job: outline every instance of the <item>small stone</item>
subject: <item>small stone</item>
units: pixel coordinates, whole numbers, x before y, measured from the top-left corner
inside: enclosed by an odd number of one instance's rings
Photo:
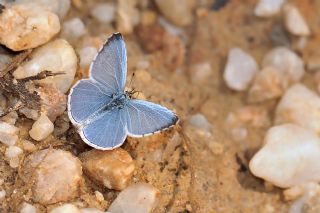
[[[22,140],[21,143],[23,150],[27,151],[28,152],[32,152],[36,150],[36,146],[31,142],[27,140]]]
[[[115,18],[116,10],[116,6],[112,3],[99,3],[101,4],[96,4],[94,8],[90,12],[92,16],[100,22],[103,23],[111,23]]]
[[[18,138],[18,134],[19,130],[18,128],[10,124],[0,121],[0,141],[8,146],[12,146],[13,145],[17,142]]]
[[[6,191],[4,190],[0,190],[0,201],[1,201],[5,198],[6,194]]]
[[[76,17],[66,21],[63,23],[62,36],[66,38],[72,39],[76,39],[79,38],[87,33],[86,27],[82,21],[81,19]]]
[[[98,191],[95,191],[95,195],[98,201],[100,202],[104,201],[104,197],[102,193]]]
[[[249,167],[252,173],[256,176],[262,178],[275,185],[281,187],[286,188],[312,181],[319,182],[320,180],[320,168],[318,163],[320,159],[320,140],[314,132],[293,124],[284,124],[282,125],[273,127],[269,129],[264,140],[264,145],[254,156],[249,163]]]
[[[16,111],[13,111],[9,113],[5,116],[1,117],[1,121],[5,122],[9,124],[14,125],[16,122],[18,118],[18,115]]]
[[[133,27],[137,24],[139,23],[139,18],[140,17],[135,17],[139,14],[136,8],[135,9],[136,3],[136,1],[134,0],[118,0],[117,15],[116,22],[117,30],[122,33],[124,34],[128,34],[133,32]],[[134,20],[137,19],[138,19],[138,20]]]
[[[226,66],[225,67],[224,74],[223,76],[226,83],[229,88],[239,91],[243,91],[246,90],[253,79],[255,75],[258,71],[258,66],[254,58],[239,48],[232,48],[229,52]]]
[[[209,79],[210,74],[211,76],[212,70],[210,63],[206,62],[201,63],[195,64],[190,67],[189,74],[192,82],[196,84],[201,84],[206,83]]]
[[[24,202],[23,202],[20,212],[21,213],[37,213],[37,211],[36,207],[35,207],[32,205],[28,203]]]
[[[28,118],[30,119],[37,120],[39,116],[39,114],[37,110],[32,109],[25,107],[24,107],[20,109],[19,108],[19,112],[23,114]]]
[[[62,115],[65,111],[67,107],[67,99],[66,95],[54,87],[46,84],[41,87],[38,88],[37,91],[41,99],[41,112],[47,115],[48,115],[48,117],[51,121],[55,121],[58,116]]]
[[[287,81],[283,73],[270,66],[264,67],[261,71],[256,74],[253,84],[250,89],[248,95],[248,101],[251,103],[263,102],[264,101],[281,97],[285,90],[287,85]]]
[[[62,19],[66,16],[70,8],[71,4],[70,0],[53,0],[55,1],[49,0],[33,0],[32,3],[45,8],[50,11],[56,14]],[[20,4],[23,3],[30,3],[30,0],[16,0],[16,2]]]
[[[29,132],[30,136],[35,140],[40,141],[46,138],[52,133],[54,129],[54,125],[53,124],[50,120],[45,114],[41,114],[37,121],[36,120],[32,126],[32,128]]]
[[[309,36],[310,34],[310,30],[304,18],[296,7],[290,4],[288,4],[284,6],[284,14],[285,26],[290,33],[297,36]]]
[[[23,181],[34,183],[31,188],[32,190],[33,200],[42,204],[51,204],[59,202],[65,202],[78,196],[80,183],[82,179],[81,161],[69,152],[63,150],[53,149],[45,149],[31,154],[26,159],[23,167],[22,176]]]
[[[140,24],[144,26],[149,26],[155,24],[157,19],[157,15],[154,11],[150,10],[144,10],[146,11],[142,11],[141,14],[140,20]]]
[[[275,117],[275,124],[290,123],[294,123],[306,128],[314,131],[319,134],[320,132],[320,99],[318,95],[314,92],[310,90],[302,84],[295,84],[290,87],[286,92],[278,104],[276,108]]]
[[[23,151],[20,147],[16,146],[8,146],[10,147],[6,148],[5,155],[5,157],[11,159],[9,158],[13,158],[17,157],[23,153]]]
[[[203,131],[203,132],[211,134],[213,128],[211,123],[209,123],[209,122],[203,114],[198,113],[196,114],[191,116],[188,121],[190,125]]]
[[[259,0],[258,3],[255,8],[254,13],[256,16],[261,17],[270,17],[275,15],[280,12],[281,9],[283,4],[284,4],[285,0]]]
[[[77,207],[72,204],[62,204],[64,205],[55,208],[48,212],[51,213],[82,213]]]
[[[267,53],[264,57],[262,63],[262,67],[266,67],[270,66],[274,68],[279,72],[283,73],[284,78],[283,76],[282,83],[285,88],[286,88],[292,83],[300,81],[303,76],[305,72],[304,67],[304,63],[303,61],[296,53],[285,47],[276,47]]]
[[[0,43],[15,51],[17,51],[34,48],[39,46],[47,42],[55,35],[60,31],[60,25],[59,18],[53,13],[35,4],[15,4],[5,8],[2,12],[0,18]]]
[[[81,213],[109,213],[104,211],[103,211],[93,208],[82,208],[81,211]]]
[[[182,5],[180,0],[156,0],[155,2],[157,5],[162,14],[170,21],[176,25],[179,26],[183,27],[188,25],[192,23],[193,19],[193,10],[196,2],[193,0],[189,0],[185,1]]]
[[[97,55],[98,51],[95,47],[91,46],[87,46],[82,48],[78,51],[78,53],[80,57],[80,67],[84,68],[88,68],[91,63],[96,55]]]
[[[55,73],[60,72],[64,72],[63,74],[55,76],[48,77],[45,79],[37,81],[38,83],[51,85],[55,87],[63,93],[67,92],[73,82],[75,74],[77,67],[78,60],[75,52],[72,46],[65,40],[61,39],[57,39],[48,43],[44,45],[32,52],[30,56],[30,60],[24,63],[20,66],[13,72],[13,76],[17,79],[20,79],[36,75],[41,72],[46,70]]]
[[[134,163],[130,155],[124,150],[118,147],[117,149],[105,151],[96,150],[92,150],[81,154],[80,157],[83,163],[84,173],[90,177],[93,180],[99,184],[101,184],[110,189],[121,190],[127,187],[130,181],[133,174],[135,168]]]
[[[210,142],[212,141],[208,142],[208,147],[212,152],[213,154],[218,155],[222,154],[224,151],[224,145],[220,144],[222,143],[214,142]]]
[[[149,184],[143,183],[139,183],[130,186],[124,190],[120,192],[116,199],[113,202],[109,208],[108,211],[112,213],[151,213],[155,205],[157,200],[158,190],[151,185]]]

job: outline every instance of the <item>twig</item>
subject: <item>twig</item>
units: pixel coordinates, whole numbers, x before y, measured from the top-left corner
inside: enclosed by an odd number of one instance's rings
[[[31,49],[30,49],[18,54],[13,58],[11,63],[7,65],[4,69],[0,70],[0,78],[4,77],[7,73],[15,69],[29,56],[32,51]],[[1,10],[1,5],[0,7],[0,12]]]

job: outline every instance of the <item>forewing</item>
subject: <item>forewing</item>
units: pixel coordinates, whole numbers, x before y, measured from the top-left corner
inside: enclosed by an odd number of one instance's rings
[[[68,97],[68,109],[69,117],[74,124],[79,124],[85,120],[99,109],[107,104],[111,101],[111,94],[106,94],[99,85],[95,82],[89,79],[84,79],[77,82],[72,88]]]
[[[122,145],[127,135],[126,127],[126,123],[125,123],[123,118],[122,109],[117,109],[106,112],[97,119],[88,124],[80,129],[80,134],[83,140],[89,145],[97,149],[104,150],[109,150],[113,149]]]
[[[126,113],[126,117],[128,136],[139,137],[155,133],[168,128],[176,124],[178,120],[178,118],[173,112],[168,109],[157,104],[141,100],[129,100],[124,110]]]
[[[105,87],[106,91],[110,91],[112,93],[116,93],[123,92],[124,90],[127,72],[127,64],[126,49],[124,41],[122,35],[119,33],[113,34],[103,46],[91,64],[90,69],[90,78],[94,79]]]

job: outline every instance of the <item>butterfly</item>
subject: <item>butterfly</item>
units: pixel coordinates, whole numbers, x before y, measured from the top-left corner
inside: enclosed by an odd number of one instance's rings
[[[141,137],[157,133],[175,125],[179,120],[176,114],[163,106],[142,100],[132,98],[133,91],[125,91],[125,85],[127,73],[127,59],[125,43],[121,33],[114,33],[107,41],[99,51],[97,55],[91,63],[89,71],[89,78],[80,80],[72,87],[68,96],[68,114],[71,121],[78,131],[83,141],[94,148],[102,150],[110,150],[121,146],[124,142],[127,136],[134,137]]]

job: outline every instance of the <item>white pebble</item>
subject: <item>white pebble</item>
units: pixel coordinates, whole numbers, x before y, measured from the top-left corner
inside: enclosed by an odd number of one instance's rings
[[[275,124],[290,123],[294,123],[311,130],[315,131],[316,133],[320,133],[320,99],[318,95],[314,92],[310,90],[302,84],[295,84],[287,90],[278,104],[275,114]]]
[[[284,6],[284,12],[285,26],[289,32],[293,34],[293,35],[302,36],[306,36],[310,35],[310,30],[304,18],[296,7],[292,5],[288,4]]]
[[[17,142],[18,138],[18,134],[19,130],[18,128],[10,124],[3,122],[0,121],[0,141],[8,146],[12,146],[13,145]]]
[[[72,39],[74,38],[78,38],[86,34],[87,31],[85,26],[81,19],[79,18],[73,18],[69,20],[68,20],[63,23],[62,36],[68,38]]]
[[[269,129],[265,137],[264,143],[265,145],[254,155],[249,164],[250,169],[253,174],[268,181],[277,186],[285,188],[290,187],[312,181],[320,182],[320,164],[318,163],[320,160],[320,140],[314,132],[293,124],[285,124],[273,127]]]
[[[5,116],[1,117],[1,121],[8,123],[12,125],[14,125],[16,122],[18,118],[18,115],[16,111],[13,111],[9,113]]]
[[[212,132],[212,125],[206,118],[203,114],[197,113],[199,114],[192,115],[189,119],[189,124],[196,128],[200,129],[205,132],[210,133]]]
[[[87,46],[82,48],[78,51],[78,53],[80,57],[80,67],[85,67],[89,66],[96,55],[97,55],[98,51],[95,47],[91,46]]]
[[[20,212],[21,213],[36,213],[37,211],[37,209],[32,205],[28,203],[24,202],[23,202]]]
[[[139,183],[130,186],[122,191],[121,191],[117,197],[113,202],[109,208],[108,211],[112,213],[150,213],[154,207],[156,203],[157,199],[158,190],[151,185],[149,184],[143,183]]]
[[[55,35],[60,31],[60,25],[59,18],[53,13],[35,4],[29,4],[18,4],[11,6],[3,10],[0,17],[0,43],[5,45],[12,50],[17,51],[34,48],[39,46],[47,42]]]
[[[0,201],[1,201],[5,198],[6,194],[6,191],[4,190],[0,190]]]
[[[280,12],[282,6],[285,1],[286,0],[259,0],[258,3],[255,8],[254,13],[256,16],[261,17],[269,17],[273,16],[278,13]]]
[[[49,10],[58,15],[61,19],[66,16],[66,15],[70,8],[71,4],[70,0],[32,0],[32,3],[36,4]],[[15,2],[20,3],[30,3],[30,0],[18,0]]]
[[[42,83],[46,83],[56,87],[58,89],[63,93],[67,92],[71,85],[74,79],[75,74],[77,67],[78,60],[75,52],[72,46],[65,40],[61,39],[57,39],[44,45],[37,49],[32,53],[30,57],[31,59],[23,64],[17,69],[13,72],[14,77],[17,79],[33,76],[45,70],[50,71],[54,73],[59,72],[64,72],[64,74],[51,77],[38,81],[38,82]]]
[[[6,149],[5,153],[5,157],[10,158],[14,158],[22,154],[23,152],[23,151],[20,147],[16,146],[10,146]]]
[[[96,5],[91,11],[91,15],[100,22],[103,23],[109,23],[113,21],[115,19],[116,7],[113,3],[99,3],[101,4],[96,4]]]
[[[49,213],[81,213],[81,212],[77,207],[72,204],[62,204],[64,205],[55,208],[50,211]]]
[[[246,90],[249,85],[258,71],[258,66],[254,58],[239,48],[232,48],[229,52],[226,66],[225,67],[224,74],[223,76],[226,83],[228,87],[235,90],[240,91]]]
[[[36,120],[32,126],[31,130],[29,132],[30,136],[35,140],[40,141],[46,138],[52,133],[54,129],[54,125],[53,124],[50,120],[45,114],[41,114],[41,116]]]
[[[98,201],[101,202],[104,200],[104,197],[102,193],[98,191],[95,191],[95,195]]]
[[[269,66],[273,67],[278,71],[282,73],[283,73],[284,77],[283,81],[285,80],[288,82],[281,82],[284,84],[288,84],[292,82],[298,82],[303,76],[305,72],[304,67],[304,63],[303,61],[296,53],[285,47],[276,47],[267,53],[264,57],[262,62],[262,66],[265,67]]]

